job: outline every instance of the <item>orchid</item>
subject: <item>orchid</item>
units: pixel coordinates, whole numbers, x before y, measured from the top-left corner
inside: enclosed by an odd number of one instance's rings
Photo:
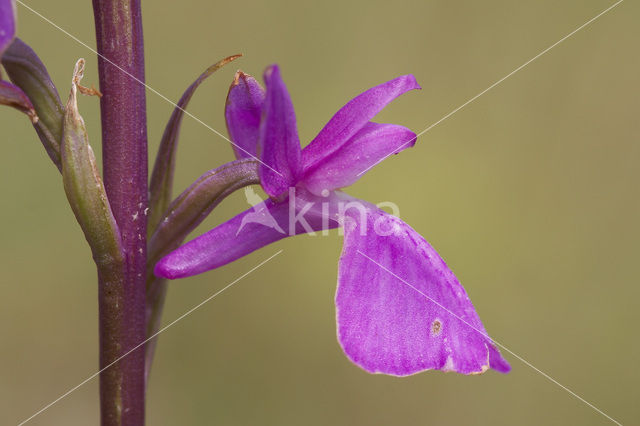
[[[336,303],[338,340],[348,358],[367,372],[404,376],[431,369],[469,374],[483,373],[490,368],[505,373],[511,370],[486,332],[465,291],[453,273],[429,243],[406,223],[371,204],[339,191],[358,180],[363,173],[387,157],[415,145],[416,134],[401,125],[376,123],[371,121],[387,104],[402,94],[420,87],[412,75],[402,76],[365,91],[342,107],[306,147],[301,149],[292,102],[277,65],[267,67],[264,76],[266,90],[251,76],[238,72],[229,90],[225,115],[236,158],[260,157],[259,176],[262,187],[270,198],[178,248],[160,260],[154,268],[157,276],[173,279],[192,276],[224,265],[287,236],[344,226],[344,244],[339,263]]]
[[[80,85],[85,72],[85,59],[76,59],[68,99],[63,104],[57,86],[37,53],[17,36],[17,0],[0,0],[0,102],[26,114],[52,163],[60,173],[66,199],[91,251],[97,274],[101,425],[138,426],[144,424],[146,391],[159,334],[168,328],[161,327],[163,307],[167,293],[168,280],[195,275],[224,265],[285,237],[338,228],[345,238],[339,265],[336,303],[338,340],[348,358],[367,372],[404,376],[431,369],[477,375],[491,368],[506,373],[510,368],[485,330],[464,289],[436,251],[406,223],[370,203],[341,192],[384,159],[416,144],[417,135],[406,127],[370,121],[393,99],[420,86],[412,75],[402,76],[365,91],[342,107],[306,147],[301,148],[293,105],[277,65],[269,66],[264,73],[265,89],[250,75],[237,71],[226,98],[225,119],[236,159],[207,171],[174,198],[173,189],[181,127],[189,102],[205,80],[243,55],[230,55],[207,67],[184,91],[166,123],[149,180],[143,34],[140,0],[93,0],[100,89]],[[243,187],[252,208],[182,246],[186,238],[228,196]],[[79,94],[100,98],[102,169],[100,173],[89,136],[93,125],[83,120]],[[21,423],[27,422],[79,387],[77,386]],[[251,187],[260,184],[269,197],[264,201]]]

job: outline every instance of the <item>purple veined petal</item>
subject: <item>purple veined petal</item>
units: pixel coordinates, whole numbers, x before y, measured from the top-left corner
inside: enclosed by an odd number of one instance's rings
[[[295,112],[287,89],[281,78],[279,69],[277,65],[272,65],[264,72],[264,78],[266,85],[266,95],[262,115],[262,119],[260,127],[259,150],[263,164],[260,169],[260,175],[263,188],[268,195],[275,198],[279,198],[286,194],[289,187],[293,187],[300,177],[301,167],[300,157],[301,153],[300,144],[296,124]]]
[[[225,110],[225,115],[227,127],[230,138],[234,143],[233,148],[236,159],[249,158],[257,156],[257,148],[259,136],[259,129],[265,96],[265,91],[259,83],[251,76],[240,71],[238,71],[235,76],[228,93]]]
[[[16,5],[15,0],[0,0],[0,58],[15,36],[16,32]]]
[[[392,154],[396,154],[404,149],[414,146],[416,141],[416,136],[414,132],[402,126],[390,124],[382,124],[369,122],[345,143],[336,150],[330,153],[319,162],[304,170],[303,182],[312,193],[319,195],[325,190],[332,190],[348,186],[356,182],[365,171]]]
[[[351,100],[336,113],[308,146],[304,150],[302,154],[303,169],[311,168],[338,149],[359,131],[390,102],[407,91],[421,88],[413,75],[405,75],[369,89]]]
[[[439,255],[422,237],[401,220],[371,206],[363,211],[347,210],[344,247],[339,263],[338,287],[336,297],[338,340],[349,359],[368,372],[404,376],[432,369],[469,374],[479,374],[490,368],[506,373],[511,369],[488,336],[464,289]]]
[[[322,204],[327,200],[321,197],[317,197],[301,189],[295,192],[292,187],[289,197],[280,203],[270,199],[261,202],[256,194],[246,196],[249,202],[258,202],[251,208],[182,246],[160,260],[155,266],[154,273],[158,276],[171,279],[183,278],[199,274],[219,267],[234,261],[260,248],[289,236],[335,228],[339,223],[322,214]]]

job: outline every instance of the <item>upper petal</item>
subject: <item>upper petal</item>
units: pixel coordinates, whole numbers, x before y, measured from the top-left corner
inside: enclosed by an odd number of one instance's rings
[[[313,166],[338,149],[361,129],[379,112],[390,102],[407,91],[421,88],[413,75],[405,75],[369,89],[351,100],[336,113],[308,146],[304,150],[302,156],[303,167],[306,169]]]
[[[294,109],[288,91],[282,79],[277,65],[272,65],[265,70],[264,77],[266,88],[266,96],[262,113],[262,120],[260,125],[259,150],[263,164],[260,169],[261,183],[266,193],[272,197],[281,197],[286,193],[288,188],[294,186],[300,176],[301,165],[300,160],[301,152],[297,129]]]
[[[343,145],[323,158],[322,161],[318,162],[304,170],[303,182],[312,193],[319,195],[325,190],[332,190],[348,186],[354,183],[373,166],[388,157],[414,145],[416,141],[416,136],[414,132],[402,126],[390,124],[382,124],[369,122]]]
[[[339,342],[350,359],[368,372],[404,376],[431,369],[471,374],[482,373],[490,367],[502,372],[510,371],[508,363],[502,358],[487,334],[464,289],[439,255],[420,235],[399,219],[370,206],[359,212],[354,209],[347,210],[346,217],[353,219],[345,224],[345,244],[340,260],[336,305]]]
[[[157,276],[173,279],[191,276],[219,267],[236,260],[260,248],[289,236],[337,227],[338,224],[322,214],[321,204],[326,200],[310,194],[292,191],[291,196],[280,203],[271,199],[255,204],[253,208],[247,210],[179,248],[163,258],[156,264],[154,272]],[[253,203],[258,196],[254,193],[247,193],[248,202]]]
[[[240,71],[238,71],[229,90],[226,102],[225,115],[227,127],[231,139],[234,143],[233,147],[235,155],[237,159],[248,158],[257,156],[257,150],[259,135],[259,129],[263,105],[265,98],[265,92],[261,85],[251,76]]]
[[[16,5],[15,0],[0,0],[0,58],[15,36],[16,30]]]

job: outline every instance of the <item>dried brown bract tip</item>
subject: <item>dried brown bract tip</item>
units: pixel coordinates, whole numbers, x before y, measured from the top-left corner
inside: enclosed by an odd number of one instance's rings
[[[82,57],[77,62],[75,68],[72,82],[73,84],[81,94],[88,96],[95,96],[102,97],[102,93],[92,85],[91,88],[83,86],[80,83],[84,75],[84,71],[85,61]]]

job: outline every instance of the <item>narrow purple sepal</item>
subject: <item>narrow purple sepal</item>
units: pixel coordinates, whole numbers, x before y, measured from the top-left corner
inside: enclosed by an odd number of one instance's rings
[[[431,369],[456,372],[464,374],[479,374],[490,368],[507,373],[510,368],[507,362],[502,358],[487,334],[464,289],[439,255],[423,238],[404,222],[372,206],[361,214],[354,210],[347,210],[347,218],[352,219],[345,226],[345,242],[339,265],[338,287],[336,297],[338,339],[349,359],[368,372],[404,376]]]
[[[334,115],[314,139],[305,149],[302,155],[302,162],[305,169],[312,167],[338,149],[359,131],[390,102],[407,91],[421,88],[413,75],[404,75],[369,89],[351,100]]]
[[[225,115],[228,132],[231,140],[234,153],[237,159],[257,157],[257,150],[259,135],[259,130],[265,96],[265,91],[255,78],[238,70],[235,76],[234,80],[229,89],[226,102]]]
[[[295,112],[288,91],[282,79],[277,65],[272,65],[265,70],[264,77],[266,88],[266,96],[263,109],[260,128],[259,149],[263,163],[260,169],[260,175],[263,188],[268,195],[275,198],[280,198],[287,192],[288,188],[294,186],[301,174],[301,149],[297,130]]]
[[[396,154],[405,149],[414,146],[416,141],[416,134],[405,127],[397,125],[369,122],[359,131],[340,147],[304,171],[303,181],[307,188],[314,194],[321,195],[324,190],[332,190],[348,186],[354,183],[372,167],[391,155]]]

